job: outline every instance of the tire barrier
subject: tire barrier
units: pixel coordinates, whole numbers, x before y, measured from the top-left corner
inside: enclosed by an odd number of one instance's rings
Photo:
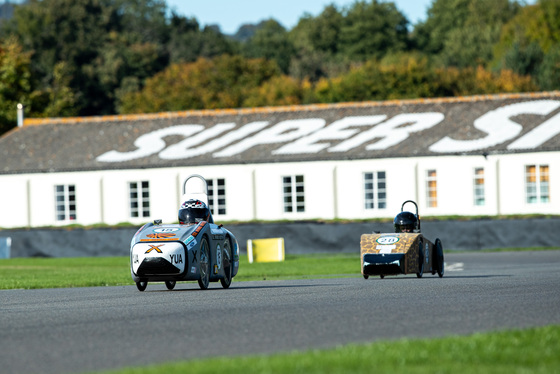
[[[493,219],[438,221],[422,220],[422,233],[427,237],[440,238],[446,250],[476,250],[501,248],[560,247],[560,237],[555,227],[560,227],[560,217],[546,218],[508,219],[501,220]],[[365,222],[332,223],[316,222],[259,223],[227,224],[228,229],[235,233],[242,254],[247,254],[247,240],[254,238],[283,238],[287,254],[324,253],[360,253],[360,236],[365,233],[386,232],[394,232],[392,222]],[[120,228],[28,229],[0,230],[0,237],[11,237],[11,257],[66,257],[129,256],[130,241],[138,227]]]

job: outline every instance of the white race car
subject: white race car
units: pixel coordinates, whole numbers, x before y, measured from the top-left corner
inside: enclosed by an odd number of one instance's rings
[[[222,226],[214,223],[208,204],[208,188],[206,180],[201,175],[191,175],[185,180],[183,188],[183,202],[178,213],[179,224],[162,224],[160,220],[156,220],[141,227],[132,238],[130,250],[130,262],[132,279],[136,283],[138,290],[142,291],[146,289],[148,282],[164,282],[169,290],[173,289],[178,281],[198,281],[200,289],[207,289],[210,282],[219,281],[224,288],[228,288],[231,284],[233,277],[237,274],[239,266],[239,247],[236,239],[233,234]]]

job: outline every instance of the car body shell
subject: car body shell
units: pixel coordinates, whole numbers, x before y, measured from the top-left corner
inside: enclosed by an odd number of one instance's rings
[[[425,238],[419,233],[384,233],[382,234],[363,234],[360,241],[361,255],[361,267],[363,276],[376,275],[382,276],[389,275],[410,274],[414,273],[418,274],[424,271],[428,271],[433,273],[437,272],[437,260],[434,261],[437,255],[436,245]]]
[[[132,278],[140,291],[145,291],[148,282],[165,282],[168,289],[173,289],[177,281],[198,281],[201,288],[207,289],[209,282],[220,281],[224,288],[228,288],[239,269],[239,246],[235,236],[221,225],[215,224],[211,212],[207,217],[194,223],[164,224],[159,220],[145,224],[134,235],[130,244],[130,268]],[[208,184],[202,176],[194,174],[186,179],[184,183],[182,201],[187,202],[193,199],[202,202],[208,207]]]
[[[236,238],[231,232],[219,225],[205,221],[199,223],[192,225],[170,224],[165,225],[149,223],[140,228],[131,241],[130,258],[132,279],[136,282],[144,281],[148,282],[161,281],[182,281],[199,280],[201,276],[201,245],[205,239],[209,246],[210,254],[209,258],[210,282],[226,278],[227,266],[224,261],[230,257],[233,267],[231,275],[232,279],[237,273],[239,268],[239,248]]]
[[[387,275],[416,274],[418,278],[422,277],[425,271],[442,277],[444,273],[444,259],[441,239],[436,239],[434,243],[427,239],[419,232],[407,233],[401,232],[399,233],[374,233],[361,235],[360,244],[361,272],[366,279],[370,276],[378,276],[382,278]],[[403,202],[403,208],[406,203],[412,203],[417,207],[416,203],[410,200]],[[420,231],[420,222],[416,208],[416,216],[418,220],[418,231]]]

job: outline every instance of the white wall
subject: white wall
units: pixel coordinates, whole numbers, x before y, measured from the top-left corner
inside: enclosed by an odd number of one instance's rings
[[[400,210],[401,203],[407,200],[415,200],[415,160],[407,158],[391,159],[361,160],[342,162],[337,166],[338,214],[337,218],[346,219],[350,219],[385,218],[394,216],[396,209]],[[365,204],[363,186],[363,174],[367,172],[378,172],[383,170],[386,174],[387,194],[387,207],[384,209],[377,209],[365,210]]]
[[[229,166],[209,166],[182,168],[174,171],[178,172],[176,177],[179,182],[181,195],[184,181],[190,174],[198,174],[207,179],[216,179],[221,178],[225,179],[226,187],[226,214],[218,216],[215,212],[214,217],[216,221],[230,221],[234,220],[243,221],[249,221],[255,219],[254,215],[252,177],[255,165],[237,165]],[[179,206],[182,202],[178,200],[175,206],[178,210]],[[173,213],[176,221],[177,217],[177,211]]]
[[[226,180],[227,215],[214,215],[216,222],[225,221],[320,219],[350,219],[391,218],[400,211],[402,202],[409,199],[417,201],[422,216],[465,215],[560,214],[560,151],[501,155],[432,157],[284,163],[101,171],[0,176],[0,228],[54,226],[72,223],[87,225],[99,223],[114,224],[129,222],[140,225],[154,219],[161,219],[165,222],[176,222],[185,178],[192,174],[199,174],[208,179],[222,178]],[[549,165],[550,203],[527,204],[525,194],[525,164]],[[363,173],[385,171],[387,184],[387,209],[364,209]],[[305,213],[285,213],[283,209],[282,176],[304,175],[305,188]],[[76,185],[77,218],[75,222],[56,222],[55,217],[54,187],[60,184]],[[129,182],[148,180],[150,184],[150,218],[129,218]],[[473,181],[475,167],[484,167],[486,202],[484,206],[474,206]],[[426,196],[426,174],[429,169],[437,170],[438,207],[428,207]]]
[[[0,176],[0,227],[23,227],[28,226],[28,176],[15,175]]]
[[[548,153],[535,153],[517,154],[511,155],[500,160],[499,167],[500,198],[501,214],[507,215],[514,214],[560,214],[560,152],[552,152]],[[549,183],[550,203],[542,203],[530,204],[526,202],[525,189],[525,165],[549,165]]]
[[[22,175],[21,178],[29,181],[30,210],[31,214],[29,225],[32,227],[49,226],[58,226],[73,223],[85,225],[89,225],[101,222],[99,173],[85,172],[79,173],[50,173],[27,175]],[[75,185],[77,202],[76,207],[77,221],[56,221],[56,208],[54,196],[56,185]],[[17,201],[18,209],[25,209],[25,205],[24,201]],[[7,227],[18,227],[14,225],[6,225],[2,221],[0,226]]]
[[[484,158],[483,156],[452,156],[441,158],[429,157],[419,159],[417,163],[418,177],[418,202],[423,216],[454,215],[496,215],[496,178],[495,174],[497,158],[493,157]],[[485,184],[485,205],[481,206],[474,205],[474,169],[480,167],[484,168]],[[429,207],[427,200],[427,176],[428,170],[435,170],[437,174],[437,207]]]
[[[334,210],[333,169],[336,163],[330,162],[300,162],[298,163],[285,163],[254,165],[255,171],[256,200],[257,214],[256,218],[260,220],[272,220],[330,218],[334,217]],[[284,212],[282,177],[287,176],[295,176],[303,174],[304,180],[305,212]]]

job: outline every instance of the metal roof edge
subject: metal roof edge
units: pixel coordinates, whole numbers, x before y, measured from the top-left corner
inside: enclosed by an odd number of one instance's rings
[[[487,101],[509,99],[534,99],[546,97],[560,97],[560,91],[550,91],[519,93],[509,93],[465,96],[433,98],[424,98],[377,101],[350,102],[323,104],[315,104],[280,106],[273,106],[250,108],[193,110],[137,114],[109,115],[81,117],[26,118],[24,120],[23,126],[32,126],[48,124],[67,124],[101,122],[114,122],[148,120],[167,118],[180,118],[192,116],[209,116],[232,115],[240,115],[258,113],[274,113],[319,110],[379,106],[449,103]]]

